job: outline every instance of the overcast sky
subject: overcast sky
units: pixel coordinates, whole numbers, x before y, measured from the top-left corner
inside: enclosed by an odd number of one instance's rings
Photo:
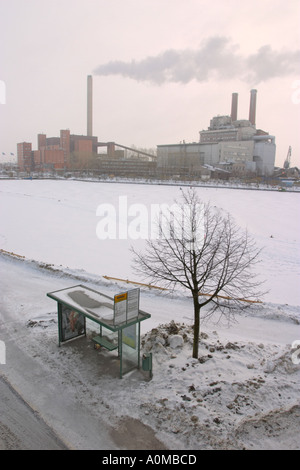
[[[16,153],[16,143],[25,141],[33,143],[33,149],[37,149],[37,133],[46,133],[48,137],[59,136],[60,129],[68,129],[75,134],[86,134],[86,99],[87,75],[92,74],[94,96],[93,133],[101,141],[114,141],[123,145],[153,148],[160,144],[199,141],[199,131],[208,127],[212,116],[231,114],[231,93],[238,92],[238,119],[249,119],[250,89],[257,88],[256,126],[276,136],[277,151],[276,164],[283,165],[290,144],[292,148],[292,165],[300,166],[300,49],[299,36],[300,0],[254,0],[247,2],[230,0],[0,0],[0,162],[6,159],[2,154]]]

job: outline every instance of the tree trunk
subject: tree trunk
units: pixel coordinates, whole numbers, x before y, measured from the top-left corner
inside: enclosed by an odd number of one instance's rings
[[[197,294],[193,294],[194,308],[194,331],[193,352],[193,358],[198,358],[199,336],[200,338],[200,308],[198,296],[198,292]]]

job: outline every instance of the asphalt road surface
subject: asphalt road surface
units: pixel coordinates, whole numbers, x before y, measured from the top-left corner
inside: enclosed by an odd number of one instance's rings
[[[61,441],[43,420],[22,398],[18,393],[4,378],[0,376],[0,450],[61,450],[66,449],[66,445]]]

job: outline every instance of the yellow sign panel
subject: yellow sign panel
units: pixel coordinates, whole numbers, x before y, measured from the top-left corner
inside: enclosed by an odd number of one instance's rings
[[[120,295],[115,295],[114,298],[115,303],[120,302],[126,300],[127,300],[127,291],[126,293],[118,294]]]

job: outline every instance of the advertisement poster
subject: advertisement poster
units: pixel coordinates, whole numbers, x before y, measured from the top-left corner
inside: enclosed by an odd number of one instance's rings
[[[76,311],[62,305],[62,342],[76,337],[85,334],[85,319],[84,315],[77,312]]]
[[[137,344],[136,325],[137,324],[134,324],[123,329],[123,339],[122,337],[123,343],[124,343],[131,347],[131,348],[136,349]]]

